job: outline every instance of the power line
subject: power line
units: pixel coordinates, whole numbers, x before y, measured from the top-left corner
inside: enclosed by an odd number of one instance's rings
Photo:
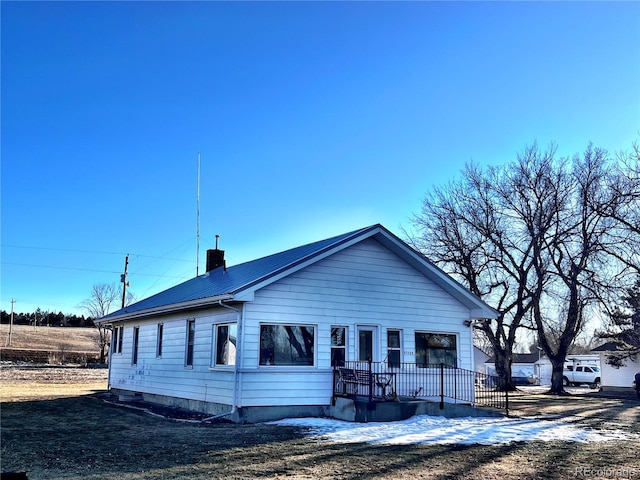
[[[6,265],[28,267],[39,268],[58,269],[62,270],[83,271],[89,272],[100,273],[120,274],[122,272],[115,271],[90,269],[84,268],[43,265],[28,264],[9,262],[1,262],[2,265]],[[169,276],[165,275],[140,273],[136,273],[135,275],[143,276],[156,277],[179,278],[183,277],[177,276]]]
[[[116,255],[120,256],[125,255],[128,253],[121,252],[99,251],[69,249],[49,247],[28,246],[0,244],[0,247],[5,248],[14,248],[34,250],[56,251],[74,253],[109,255]],[[133,253],[132,256],[165,260],[186,262],[191,263],[191,260],[169,258],[161,256],[156,256],[143,254]],[[182,244],[175,248],[178,248],[184,244]],[[170,251],[176,250],[174,248]],[[188,240],[190,243],[191,239]]]

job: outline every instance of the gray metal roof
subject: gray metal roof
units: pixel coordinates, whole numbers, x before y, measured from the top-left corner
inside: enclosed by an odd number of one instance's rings
[[[216,304],[220,301],[243,301],[251,298],[252,292],[315,261],[365,239],[372,237],[445,290],[470,309],[473,318],[497,318],[497,312],[407,244],[381,225],[377,224],[323,240],[298,247],[258,259],[226,268],[220,267],[133,304],[99,319],[99,322],[113,322],[151,315],[191,309]]]

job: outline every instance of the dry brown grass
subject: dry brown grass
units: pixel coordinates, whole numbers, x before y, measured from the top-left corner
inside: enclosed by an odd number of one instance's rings
[[[325,443],[305,436],[302,430],[272,425],[192,424],[163,419],[102,402],[99,395],[81,395],[93,389],[96,373],[86,369],[46,369],[40,376],[33,370],[3,368],[0,380],[12,389],[2,405],[2,429],[1,456],[3,470],[28,470],[31,478],[47,480],[68,480],[116,478],[124,480],[285,478],[290,479],[421,479],[518,480],[583,478],[596,479],[640,479],[640,442],[609,441],[596,443],[554,442],[521,442],[504,445],[443,445],[375,446],[364,444]],[[564,416],[577,426],[622,429],[640,433],[640,406],[637,401],[574,396],[561,398],[538,395],[518,398],[513,406],[518,415],[543,414]],[[77,373],[76,384],[69,376]]]
[[[49,350],[56,350],[63,346],[69,351],[88,352],[98,351],[96,340],[98,336],[97,328],[58,327],[13,325],[12,330],[11,348],[20,349]],[[9,325],[3,323],[0,327],[0,347],[4,349],[7,345]]]
[[[36,366],[5,364],[0,369],[0,382],[3,386],[0,390],[0,402],[18,402],[80,396],[106,390],[107,386],[107,370],[103,368],[94,369],[74,367],[66,367]]]

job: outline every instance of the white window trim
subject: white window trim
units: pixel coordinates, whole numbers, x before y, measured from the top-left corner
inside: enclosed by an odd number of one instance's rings
[[[217,347],[218,327],[236,325],[236,330],[238,327],[238,323],[235,321],[229,321],[231,322],[214,323],[212,326],[212,343],[210,363],[210,369],[232,370],[237,367],[238,360],[237,355],[235,359],[235,364],[216,364],[217,356]],[[236,354],[237,352],[237,344],[236,346]],[[236,336],[236,342],[238,341]]]

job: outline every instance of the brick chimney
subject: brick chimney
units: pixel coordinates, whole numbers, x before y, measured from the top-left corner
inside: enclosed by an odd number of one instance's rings
[[[224,257],[224,251],[217,248],[215,249],[211,249],[207,250],[206,261],[206,272],[209,272],[221,266],[225,266],[225,270],[226,269]]]

